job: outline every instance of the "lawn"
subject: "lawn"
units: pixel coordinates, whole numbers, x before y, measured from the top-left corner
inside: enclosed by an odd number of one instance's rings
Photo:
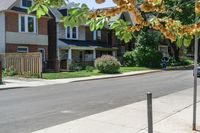
[[[103,74],[98,72],[98,70],[94,70],[93,72],[88,72],[85,70],[81,70],[83,71],[73,72],[67,72],[51,73],[43,73],[43,78],[46,79],[59,79],[72,78],[87,77],[94,76],[103,75]],[[121,67],[120,72],[120,73],[124,73],[134,71],[150,70],[148,69],[150,68],[140,67]]]

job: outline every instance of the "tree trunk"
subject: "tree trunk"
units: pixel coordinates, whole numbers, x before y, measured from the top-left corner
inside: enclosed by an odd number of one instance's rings
[[[180,48],[179,48],[175,45],[177,44],[171,43],[170,44],[174,52],[174,57],[177,61],[181,58],[179,58],[179,54]]]

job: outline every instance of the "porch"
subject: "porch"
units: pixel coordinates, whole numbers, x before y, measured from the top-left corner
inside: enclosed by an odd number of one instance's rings
[[[115,57],[117,56],[117,48],[108,48],[90,47],[78,47],[70,46],[72,47],[60,48],[58,52],[59,53],[60,69],[62,71],[69,71],[71,66],[77,66],[81,67],[80,69],[86,66],[94,66],[94,62],[95,60],[103,55],[111,55]]]

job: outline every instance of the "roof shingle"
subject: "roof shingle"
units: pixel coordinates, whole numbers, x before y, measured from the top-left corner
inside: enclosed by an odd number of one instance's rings
[[[8,9],[17,1],[15,0],[0,0],[0,11],[3,11]]]

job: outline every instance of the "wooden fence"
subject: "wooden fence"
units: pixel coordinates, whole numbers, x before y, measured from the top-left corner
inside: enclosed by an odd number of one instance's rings
[[[2,63],[2,67],[8,69],[12,67],[17,73],[17,74],[22,75],[26,74],[31,75],[38,75],[40,77],[42,73],[42,56],[40,52],[36,52],[32,53],[10,53],[0,54],[0,59]]]

